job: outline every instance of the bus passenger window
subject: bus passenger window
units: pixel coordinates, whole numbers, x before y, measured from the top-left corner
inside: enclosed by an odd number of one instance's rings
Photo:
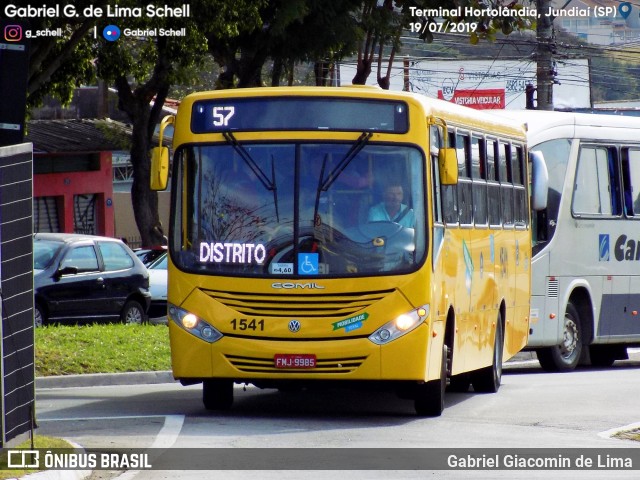
[[[471,178],[470,168],[469,168],[471,149],[470,144],[470,140],[468,135],[458,134],[456,136],[456,142],[455,146],[457,153],[459,177]]]
[[[512,170],[514,182],[514,197],[515,205],[514,212],[516,225],[521,226],[526,226],[529,221],[529,215],[527,201],[527,190],[526,185],[523,180],[523,172],[525,171],[524,162],[524,152],[522,146],[515,146],[514,153],[512,157]]]
[[[625,212],[627,216],[640,216],[640,149],[628,148],[622,148],[622,173],[624,184],[624,200]]]
[[[501,200],[499,183],[497,183],[498,177],[498,169],[497,165],[498,153],[498,144],[496,140],[488,139],[486,147],[487,181],[488,179],[488,217],[489,225],[494,228],[500,228],[502,223],[501,218]]]
[[[592,147],[587,146],[581,149],[578,162],[574,187],[574,194],[572,208],[574,214],[601,215],[613,215],[617,204],[612,200],[618,190],[616,176],[611,174],[610,163],[614,148]]]
[[[501,217],[504,226],[513,226],[514,222],[514,189],[511,174],[511,144],[500,142],[499,171],[498,171],[500,183],[501,197]]]
[[[487,191],[486,174],[486,169],[485,165],[486,161],[485,140],[477,137],[473,136],[471,140],[471,162],[473,182],[473,214],[475,225],[486,226],[488,222]]]

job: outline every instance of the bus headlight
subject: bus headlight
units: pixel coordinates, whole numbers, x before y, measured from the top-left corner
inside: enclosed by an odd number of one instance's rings
[[[425,305],[407,313],[399,315],[398,317],[382,326],[371,335],[369,336],[369,340],[378,345],[382,345],[390,342],[412,331],[427,319],[429,315],[429,305]]]
[[[189,312],[174,305],[168,304],[168,316],[170,320],[188,332],[201,339],[212,344],[223,337],[222,333],[206,322],[192,313]]]

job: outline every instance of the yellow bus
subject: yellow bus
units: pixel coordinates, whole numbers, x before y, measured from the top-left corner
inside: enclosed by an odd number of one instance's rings
[[[324,88],[293,87],[228,90],[193,94],[183,99],[175,116],[163,119],[161,130],[173,123],[172,200],[169,252],[168,310],[173,376],[186,385],[203,382],[203,401],[206,409],[226,409],[232,406],[234,383],[252,384],[260,388],[310,388],[331,385],[368,386],[372,383],[396,390],[402,398],[413,399],[418,415],[440,416],[446,388],[495,393],[501,383],[502,363],[525,346],[529,329],[531,240],[529,226],[530,186],[524,129],[482,112],[414,94],[363,87]],[[167,147],[153,149],[151,188],[159,190],[167,187],[169,164]]]

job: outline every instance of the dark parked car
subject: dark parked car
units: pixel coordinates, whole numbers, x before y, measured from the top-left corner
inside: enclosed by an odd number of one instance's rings
[[[149,274],[146,268],[138,258],[122,241],[112,238],[78,234],[38,233],[34,235],[34,273],[35,325],[39,326],[48,323],[68,323],[119,320],[128,323],[141,323],[146,320],[146,313],[150,305]]]

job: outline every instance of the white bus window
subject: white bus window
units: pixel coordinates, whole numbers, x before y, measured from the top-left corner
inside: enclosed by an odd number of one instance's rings
[[[629,216],[640,216],[640,150],[631,148],[622,148],[622,165],[624,185],[624,199],[625,213]]]
[[[612,215],[617,212],[615,192],[618,190],[611,180],[616,178],[613,166],[615,149],[602,147],[581,147],[574,185],[573,213],[577,215]]]

